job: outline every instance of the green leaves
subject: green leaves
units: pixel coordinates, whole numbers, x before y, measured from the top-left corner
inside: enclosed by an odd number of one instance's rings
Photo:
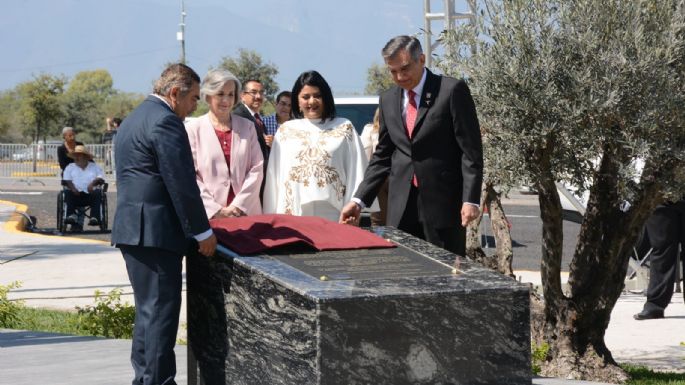
[[[394,83],[390,74],[386,67],[382,65],[374,63],[367,69],[367,83],[365,89],[365,93],[368,95],[380,95],[383,91],[387,90],[392,87]]]
[[[20,287],[21,285],[19,281],[15,281],[7,285],[0,285],[0,328],[11,328],[15,326],[18,320],[18,314],[23,306],[23,301],[13,301],[8,299],[8,293],[13,289]]]
[[[274,96],[279,92],[279,87],[274,78],[279,72],[277,66],[271,63],[264,63],[260,54],[255,51],[242,48],[238,50],[238,57],[223,57],[217,68],[224,68],[231,72],[243,83],[248,80],[253,79],[258,79],[263,86],[268,100],[273,100]],[[290,89],[290,84],[287,89]]]
[[[83,308],[76,307],[80,318],[80,325],[82,329],[94,335],[117,338],[132,338],[133,328],[135,317],[135,307],[127,303],[121,303],[122,289],[114,289],[105,295],[97,289],[95,293],[95,305],[89,305]]]
[[[441,35],[441,41],[450,47],[438,62],[443,72],[459,77],[466,76],[475,99],[484,133],[487,178],[503,185],[515,185],[524,180],[536,180],[541,170],[534,154],[548,152],[552,161],[552,171],[558,181],[570,181],[585,189],[600,157],[608,155],[600,149],[618,147],[625,151],[615,160],[626,167],[636,158],[650,158],[662,166],[674,159],[683,159],[684,146],[664,146],[668,142],[682,143],[685,138],[685,73],[684,69],[685,25],[682,0],[598,1],[511,0],[503,1],[485,0],[476,25],[464,25]],[[683,189],[685,182],[682,178],[667,177],[662,179],[666,190]]]

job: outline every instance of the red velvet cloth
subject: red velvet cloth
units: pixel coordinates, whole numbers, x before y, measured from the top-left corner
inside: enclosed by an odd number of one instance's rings
[[[211,219],[210,225],[221,244],[242,255],[256,254],[270,249],[293,244],[304,244],[309,245],[316,250],[334,250],[396,247],[394,244],[370,232],[355,226],[336,223],[319,217],[307,216],[296,216],[281,214],[264,215]]]

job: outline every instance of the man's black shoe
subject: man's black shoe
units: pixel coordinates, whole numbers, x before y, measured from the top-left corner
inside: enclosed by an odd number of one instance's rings
[[[659,319],[664,318],[664,311],[662,310],[644,310],[634,315],[634,319],[638,320]]]
[[[98,226],[100,223],[99,219],[94,217],[91,217],[88,223],[89,226]]]

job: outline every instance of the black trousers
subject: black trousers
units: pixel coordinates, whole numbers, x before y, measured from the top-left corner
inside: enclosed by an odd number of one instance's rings
[[[455,226],[443,228],[437,228],[433,226],[429,218],[422,217],[422,209],[418,197],[418,188],[412,185],[404,212],[398,227],[399,229],[458,255],[465,256],[466,230],[460,223],[456,223]]]
[[[679,251],[679,245],[685,245],[685,199],[675,203],[658,206],[645,223],[646,234],[653,250],[650,256],[650,278],[647,293],[647,301],[644,306],[644,310],[664,310],[670,302],[673,294],[677,267],[677,258]]]
[[[91,206],[91,216],[100,220],[100,208],[102,200],[102,194],[100,189],[93,189],[93,193],[80,192],[79,194],[75,194],[70,190],[66,190],[65,198],[67,206],[67,216],[74,214],[77,207]]]
[[[176,367],[174,349],[178,328],[181,303],[182,275],[182,256],[170,251],[148,247],[119,245],[120,249],[125,260],[129,277],[134,293],[136,312],[132,343],[131,360],[134,371],[133,385],[175,385]]]

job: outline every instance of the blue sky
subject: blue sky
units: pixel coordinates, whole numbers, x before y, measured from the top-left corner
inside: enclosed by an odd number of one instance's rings
[[[276,79],[281,89],[290,89],[294,80],[303,70],[316,69],[328,80],[337,95],[362,93],[366,82],[366,69],[373,63],[382,63],[379,51],[389,38],[396,35],[420,33],[423,23],[423,0],[255,0],[247,1],[225,0],[186,0],[186,51],[188,63],[202,76],[212,66],[216,66],[224,56],[236,56],[239,48],[254,49],[267,61],[276,65],[280,72]],[[115,88],[125,91],[147,93],[166,62],[177,61],[180,56],[180,45],[176,38],[180,20],[180,0],[15,0],[3,2],[0,17],[0,32],[3,48],[3,58],[0,62],[0,90],[9,89],[41,72],[71,76],[80,71],[105,68],[113,75]]]

